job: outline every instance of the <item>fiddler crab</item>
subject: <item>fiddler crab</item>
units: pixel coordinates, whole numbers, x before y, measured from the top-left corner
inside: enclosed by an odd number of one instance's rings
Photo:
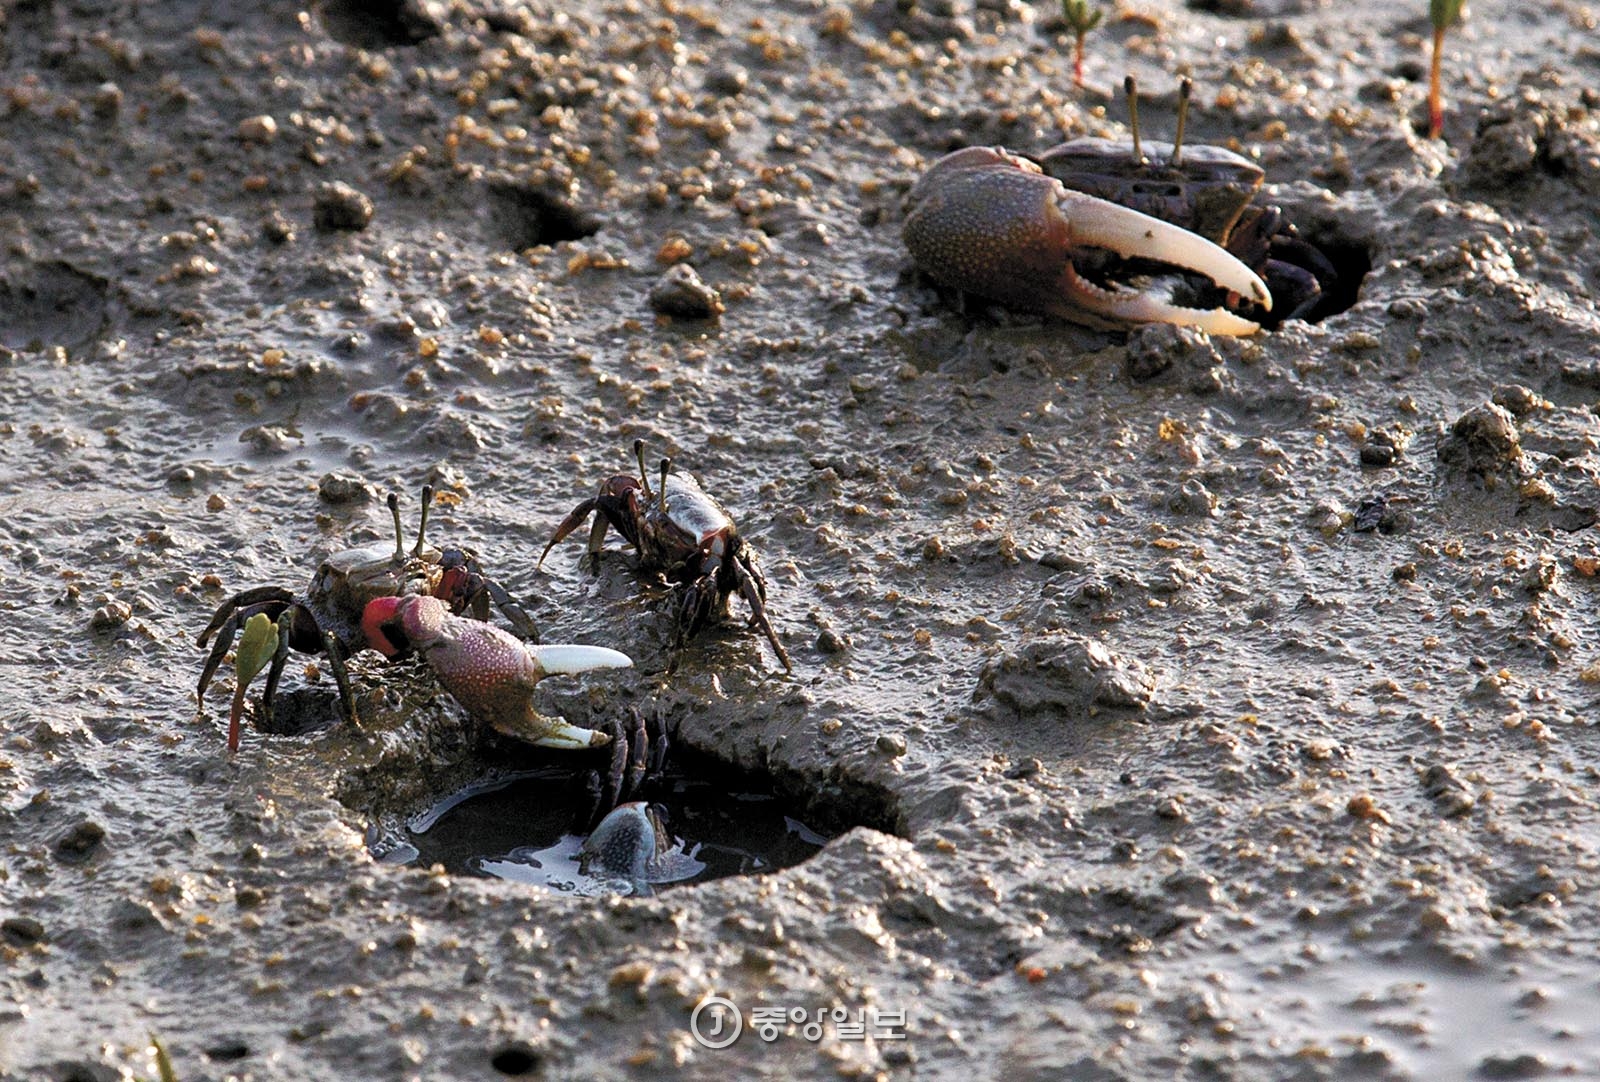
[[[1276,322],[1308,315],[1338,276],[1325,255],[1298,237],[1279,209],[1253,202],[1265,175],[1260,167],[1238,154],[1213,146],[1183,146],[1182,135],[1192,84],[1181,83],[1177,133],[1173,143],[1139,142],[1134,81],[1126,79],[1133,144],[1091,137],[1072,140],[1031,159],[998,147],[968,147],[935,162],[910,190],[903,237],[917,267],[943,284],[1014,307],[1104,328],[1154,322],[1190,325],[1218,335],[1249,335],[1277,308]],[[1151,278],[1196,275],[1211,284],[1191,291],[1202,303],[1211,295],[1222,302],[1211,308],[1189,307],[1159,293]]]
[[[607,528],[614,527],[637,549],[640,570],[658,572],[680,588],[675,601],[674,648],[727,614],[730,597],[738,592],[751,610],[750,624],[762,631],[787,672],[793,669],[766,611],[766,583],[750,547],[744,541],[727,511],[701,488],[692,476],[672,471],[670,459],[660,461],[658,489],[652,490],[645,463],[643,440],[634,441],[639,477],[619,473],[604,481],[595,497],[581,502],[562,522],[540,556],[540,566],[548,552],[595,514],[583,562],[596,573]]]
[[[213,634],[217,636],[201,672],[196,695],[202,711],[207,687],[241,631],[245,633],[235,654],[236,688],[228,735],[229,751],[238,751],[241,719],[247,685],[263,667],[269,669],[260,708],[263,720],[270,722],[277,686],[290,651],[326,655],[336,683],[342,715],[354,723],[356,714],[346,660],[371,643],[362,621],[371,600],[425,595],[447,613],[469,613],[475,622],[489,619],[491,600],[524,638],[538,638],[532,617],[504,590],[485,576],[471,551],[460,548],[439,549],[425,543],[425,532],[434,490],[423,486],[421,519],[414,546],[406,550],[396,493],[387,498],[395,529],[395,540],[337,552],[322,562],[305,590],[298,595],[282,586],[265,586],[239,592],[220,605],[197,641],[202,649]]]

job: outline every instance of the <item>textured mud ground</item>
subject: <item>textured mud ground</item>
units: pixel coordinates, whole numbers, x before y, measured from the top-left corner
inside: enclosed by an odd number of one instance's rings
[[[1312,239],[1372,269],[1349,312],[1242,342],[1151,328],[1124,337],[956,305],[910,273],[898,239],[902,194],[928,160],[965,142],[1039,149],[1070,134],[1124,130],[1104,91],[1072,92],[1062,33],[1045,4],[610,3],[263,6],[34,0],[4,9],[0,305],[0,554],[6,582],[0,649],[0,1076],[63,1080],[152,1075],[145,1034],[164,1036],[182,1078],[780,1076],[1237,1079],[1592,1076],[1600,1070],[1600,813],[1597,809],[1600,148],[1593,7],[1480,5],[1449,40],[1447,140],[1421,139],[1424,5],[1286,3],[1120,5],[1091,40],[1090,82],[1106,89],[1131,69],[1152,92],[1147,125],[1170,131],[1178,72],[1200,86],[1190,137],[1246,148]],[[417,671],[358,664],[367,733],[330,726],[329,680],[290,666],[303,736],[248,734],[236,759],[223,752],[228,678],[195,720],[196,632],[232,589],[306,580],[322,554],[388,532],[378,494],[432,479],[452,497],[434,532],[474,546],[506,586],[533,602],[547,636],[625,648],[639,667],[544,695],[581,724],[658,701],[685,744],[765,775],[817,824],[851,828],[804,866],[641,899],[601,901],[372,863],[362,835],[521,753],[479,739]],[[669,679],[662,591],[640,588],[625,554],[582,577],[576,540],[534,565],[559,516],[628,460],[636,436],[700,474],[760,548],[793,677],[739,624],[697,641]],[[688,1011],[711,992],[756,1007],[906,1010],[905,1041],[783,1034],[712,1053],[690,1040]]]

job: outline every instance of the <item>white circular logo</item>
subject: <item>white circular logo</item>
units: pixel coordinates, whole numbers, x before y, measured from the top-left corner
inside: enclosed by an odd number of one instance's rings
[[[738,1007],[730,1000],[720,996],[712,995],[700,1002],[692,1013],[689,1026],[691,1034],[696,1042],[708,1049],[723,1049],[734,1043],[742,1033],[744,1023]]]

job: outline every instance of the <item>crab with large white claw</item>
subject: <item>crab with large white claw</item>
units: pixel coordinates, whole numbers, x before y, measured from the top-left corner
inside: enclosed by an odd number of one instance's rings
[[[1269,289],[1257,274],[1222,247],[1186,229],[1132,209],[1067,188],[1032,161],[998,147],[969,147],[947,155],[933,164],[911,189],[903,237],[917,267],[942,283],[1010,306],[1104,328],[1156,322],[1193,326],[1217,335],[1249,335],[1260,325],[1223,307],[1201,309],[1185,307],[1148,290],[1117,283],[1095,284],[1074,266],[1093,249],[1124,259],[1170,265],[1178,273],[1201,275],[1231,296],[1246,299],[1268,311],[1273,303]]]
[[[484,574],[473,553],[461,547],[436,548],[424,541],[434,489],[429,484],[422,487],[421,514],[415,544],[407,551],[396,493],[387,498],[396,540],[333,553],[322,562],[307,588],[299,595],[279,585],[242,590],[222,603],[196,641],[203,649],[213,634],[217,635],[200,674],[196,697],[202,711],[206,690],[239,634],[254,625],[253,639],[242,641],[235,654],[236,682],[228,745],[230,753],[239,750],[244,696],[250,682],[263,668],[268,672],[257,718],[264,728],[270,729],[276,690],[290,650],[326,655],[337,688],[340,713],[353,724],[356,720],[355,698],[345,661],[371,645],[359,624],[368,601],[381,596],[426,594],[442,600],[452,612],[488,621],[491,600],[524,639],[537,639],[537,629],[524,607]],[[263,620],[275,627],[265,653],[260,652],[269,639]]]

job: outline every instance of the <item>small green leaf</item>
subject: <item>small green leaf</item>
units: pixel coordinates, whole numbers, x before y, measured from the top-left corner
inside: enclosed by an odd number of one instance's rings
[[[1465,0],[1429,0],[1429,12],[1430,20],[1434,28],[1441,31],[1446,30],[1458,20]]]
[[[1091,8],[1087,0],[1062,0],[1062,12],[1064,21],[1080,36],[1097,27],[1103,19],[1104,11],[1098,8]]]
[[[236,663],[237,681],[240,686],[247,685],[273,657],[278,645],[278,630],[275,623],[263,613],[256,613],[247,621],[236,649]]]

